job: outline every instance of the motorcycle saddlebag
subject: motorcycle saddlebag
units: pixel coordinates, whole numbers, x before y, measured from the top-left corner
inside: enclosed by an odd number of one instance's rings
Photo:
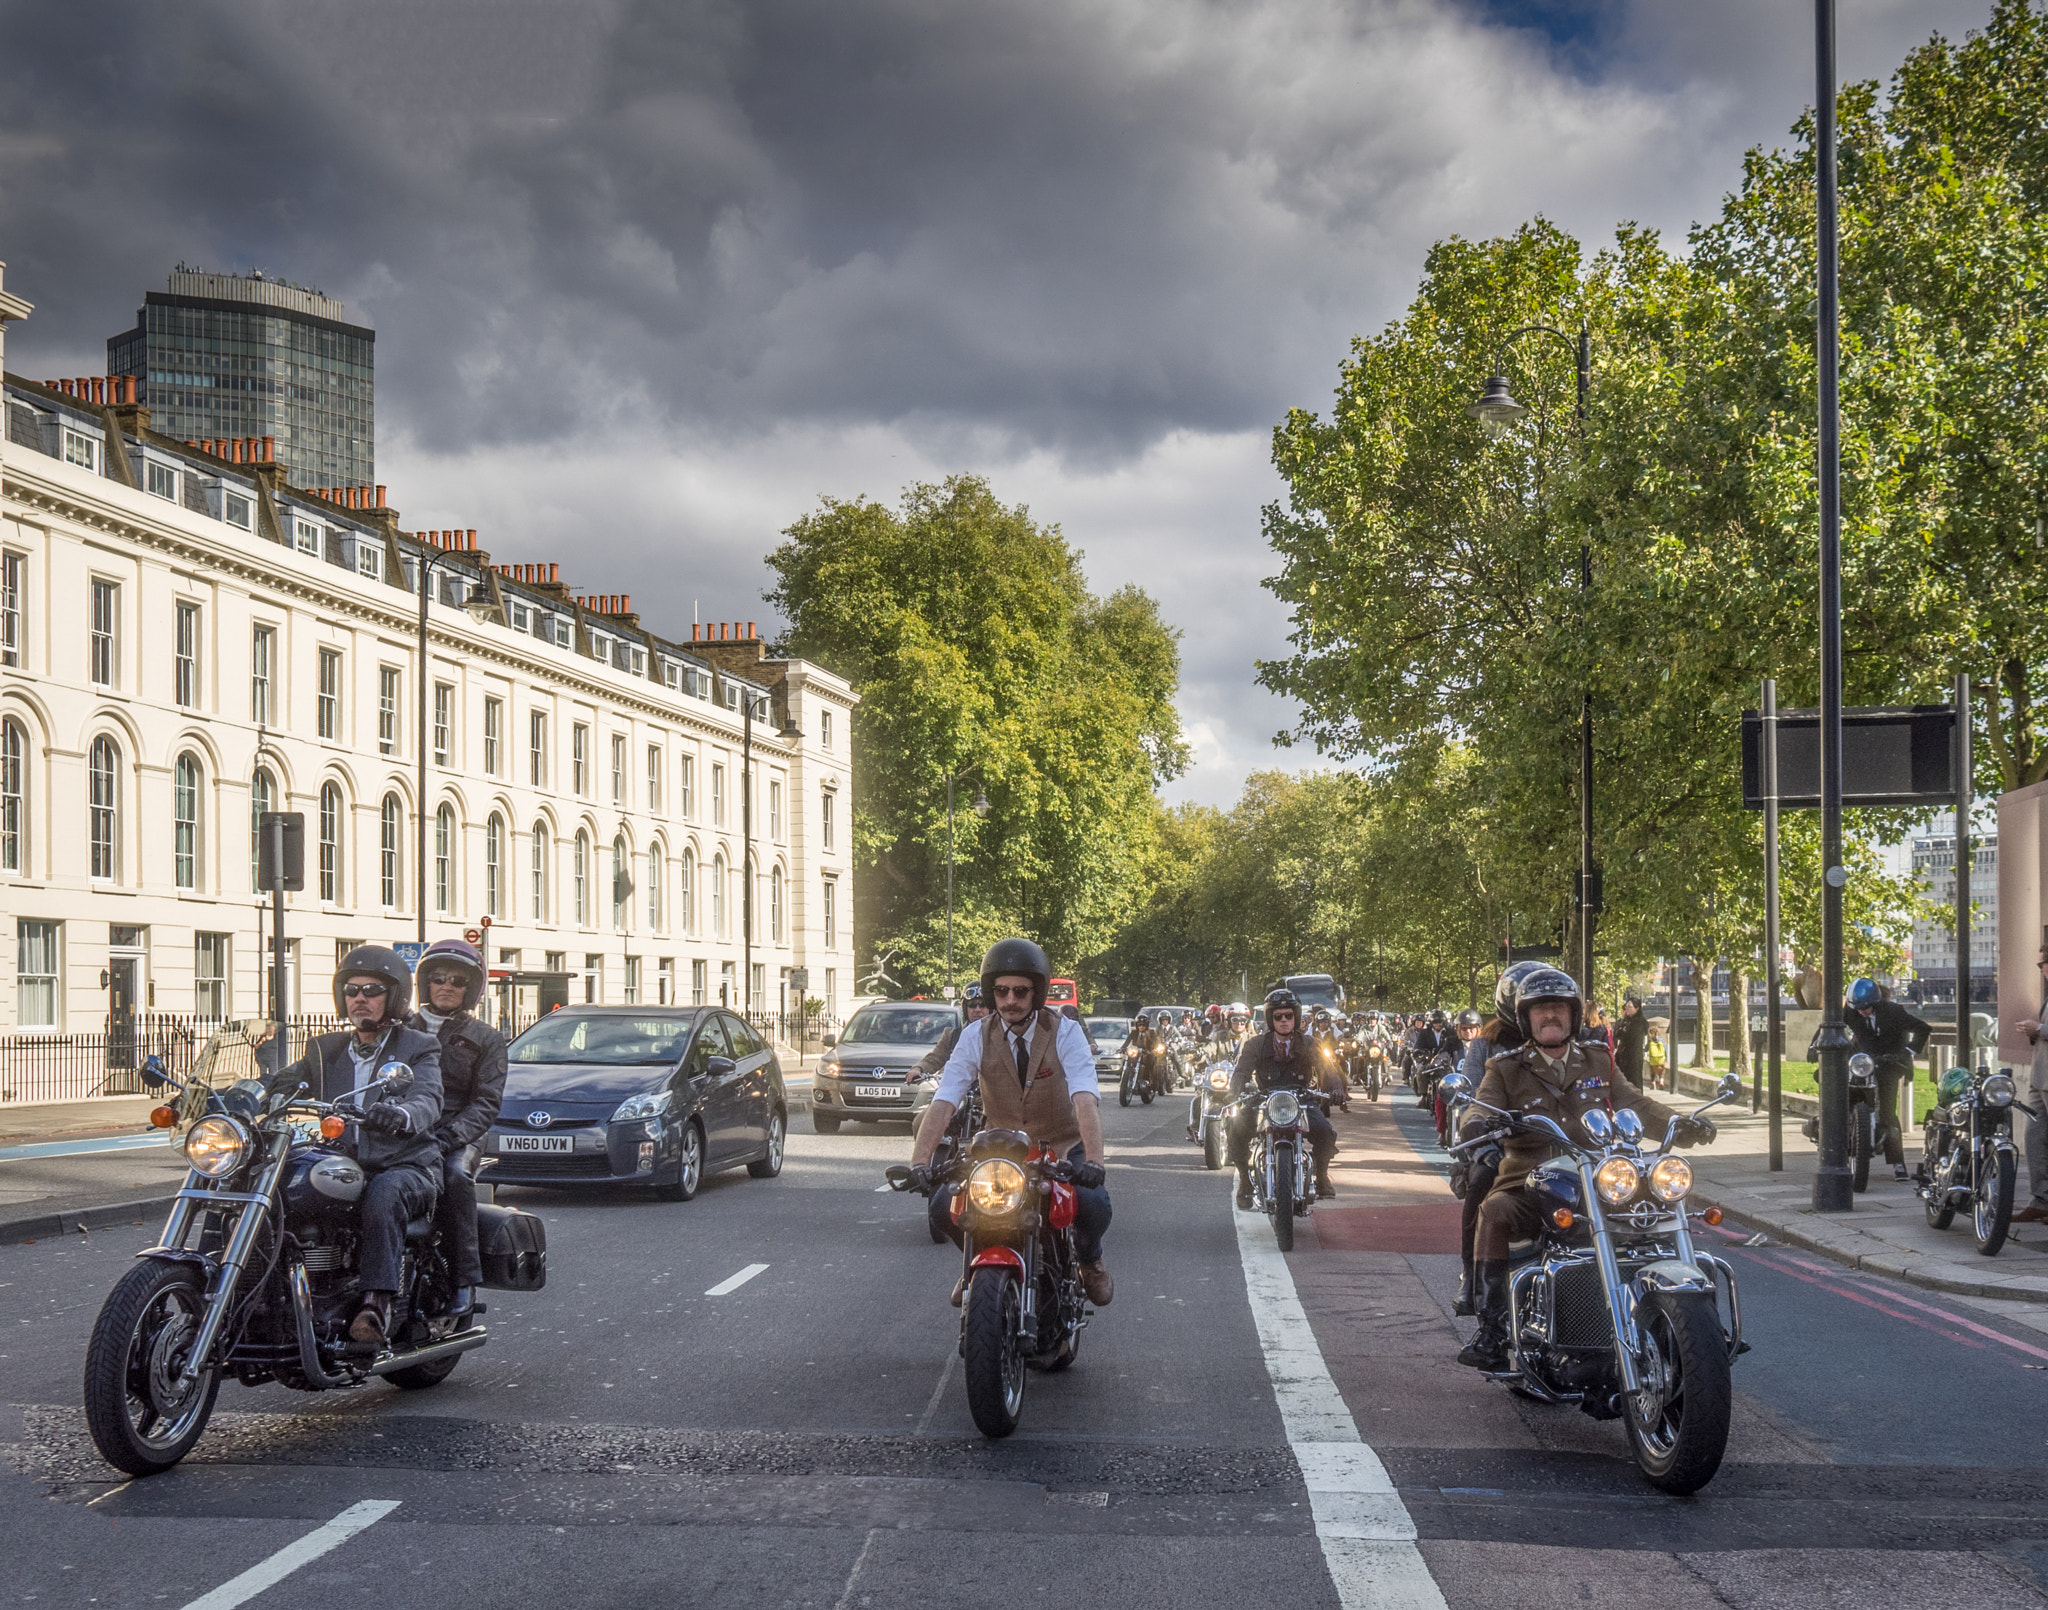
[[[479,1243],[484,1288],[509,1291],[534,1291],[544,1287],[546,1276],[546,1254],[544,1221],[535,1214],[492,1204],[478,1204],[477,1212]]]

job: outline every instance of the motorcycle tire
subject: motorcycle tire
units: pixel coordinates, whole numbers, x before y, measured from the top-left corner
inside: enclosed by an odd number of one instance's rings
[[[1291,1251],[1294,1244],[1295,1199],[1294,1190],[1296,1168],[1293,1145],[1284,1144],[1274,1150],[1271,1163],[1274,1185],[1267,1212],[1273,1223],[1278,1249],[1284,1253]]]
[[[1140,1099],[1143,1105],[1151,1105],[1155,1098],[1156,1092],[1148,1085],[1141,1090]]]
[[[403,1390],[422,1390],[438,1385],[450,1375],[461,1359],[461,1353],[440,1359],[390,1372],[384,1378]]]
[[[1872,1157],[1876,1149],[1876,1116],[1872,1107],[1865,1103],[1859,1103],[1851,1108],[1851,1145],[1853,1160],[1853,1190],[1860,1193],[1868,1189]]]
[[[1204,1138],[1204,1167],[1210,1171],[1217,1171],[1223,1167],[1225,1159],[1225,1139],[1221,1118],[1210,1120]]]
[[[1019,1424],[1027,1371],[1021,1334],[1021,1294],[1016,1278],[1005,1268],[974,1269],[965,1298],[966,1315],[962,1347],[964,1384],[973,1421],[984,1436],[993,1440],[1011,1435]]]
[[[206,1297],[204,1273],[192,1266],[147,1259],[132,1266],[110,1292],[97,1317],[88,1346],[84,1376],[84,1408],[91,1437],[104,1460],[131,1476],[153,1475],[174,1467],[194,1447],[211,1417],[221,1382],[220,1369],[207,1371],[181,1396],[171,1396],[168,1374],[179,1336],[195,1334],[204,1316]],[[133,1385],[142,1386],[144,1396],[131,1397]]]
[[[1732,1385],[1728,1345],[1713,1296],[1701,1292],[1650,1293],[1638,1311],[1638,1326],[1646,1346],[1659,1349],[1671,1388],[1647,1420],[1637,1394],[1625,1394],[1623,1413],[1635,1459],[1652,1486],[1681,1497],[1698,1491],[1714,1476],[1725,1452],[1732,1410]]]
[[[1131,1089],[1128,1079],[1120,1083],[1118,1097],[1119,1105],[1126,1108],[1131,1105]]]
[[[1994,1152],[1992,1168],[1985,1170],[1979,1158],[1978,1178],[1972,1201],[1973,1226],[1979,1254],[1992,1257],[2001,1250],[2009,1234],[2014,1195],[2015,1159],[2011,1151]]]

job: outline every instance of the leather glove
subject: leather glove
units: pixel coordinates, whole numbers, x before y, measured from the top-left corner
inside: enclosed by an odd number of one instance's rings
[[[909,1167],[909,1188],[915,1193],[926,1196],[931,1195],[935,1187],[935,1183],[930,1166],[926,1164],[916,1164]]]
[[[1084,1161],[1072,1166],[1071,1177],[1072,1183],[1078,1187],[1091,1189],[1101,1187],[1106,1179],[1106,1171],[1102,1162]]]
[[[1704,1143],[1710,1143],[1717,1138],[1716,1126],[1702,1115],[1682,1119],[1674,1137],[1674,1145],[1685,1148]]]
[[[402,1107],[387,1103],[379,1103],[371,1107],[363,1116],[362,1123],[372,1129],[388,1135],[401,1136],[412,1133],[413,1123],[411,1114]]]

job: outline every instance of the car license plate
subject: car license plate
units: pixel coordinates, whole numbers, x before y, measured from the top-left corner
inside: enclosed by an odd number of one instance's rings
[[[526,1135],[504,1134],[499,1137],[498,1147],[500,1154],[535,1153],[570,1153],[573,1149],[573,1137],[566,1135]]]
[[[889,1085],[857,1085],[853,1090],[857,1099],[899,1100],[907,1092],[900,1087]]]

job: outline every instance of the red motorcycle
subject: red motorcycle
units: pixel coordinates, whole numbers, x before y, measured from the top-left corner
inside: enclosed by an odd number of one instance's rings
[[[1060,1371],[1072,1365],[1090,1311],[1083,1291],[1073,1229],[1077,1208],[1072,1166],[1018,1130],[986,1129],[975,1134],[961,1160],[929,1184],[955,1183],[949,1211],[963,1234],[965,1293],[962,1305],[960,1352],[969,1407],[979,1431],[991,1439],[1010,1435],[1019,1424],[1027,1370]],[[908,1167],[889,1168],[886,1179],[897,1190],[918,1190],[919,1182]]]

